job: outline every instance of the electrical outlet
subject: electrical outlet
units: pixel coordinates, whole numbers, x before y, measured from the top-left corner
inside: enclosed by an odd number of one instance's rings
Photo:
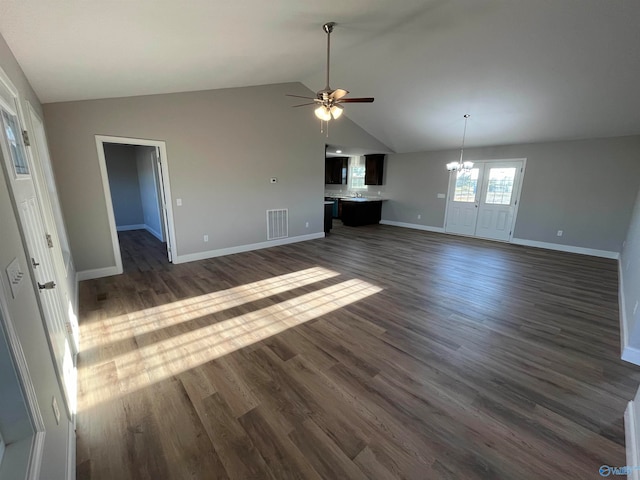
[[[203,240],[205,241],[203,242],[207,242],[209,241],[209,237],[208,235],[204,235]]]
[[[56,422],[59,426],[60,420],[60,413],[57,402],[55,396],[53,396],[52,399],[52,407],[56,421]]]
[[[557,232],[557,236],[559,237],[563,236],[563,230],[558,230]]]
[[[417,217],[418,220],[422,219],[421,218],[421,214],[418,214]]]
[[[305,224],[305,228],[309,228],[309,222],[306,222]]]
[[[176,201],[176,205],[178,206],[182,206],[182,200],[181,198],[177,198]]]

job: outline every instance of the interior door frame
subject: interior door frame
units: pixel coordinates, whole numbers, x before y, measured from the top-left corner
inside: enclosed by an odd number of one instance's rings
[[[511,243],[515,229],[516,222],[521,200],[523,182],[526,169],[527,157],[522,158],[509,158],[478,160],[474,160],[474,166],[479,163],[483,163],[482,178],[479,182],[480,191],[477,193],[478,205],[482,199],[484,178],[486,167],[492,163],[511,162],[522,161],[522,169],[518,179],[517,185],[513,186],[517,189],[517,193],[514,206],[514,210],[512,222],[510,230],[509,239],[505,242]],[[452,177],[455,172],[449,172],[449,176],[444,219],[443,232],[452,235],[460,235],[458,234],[446,232],[446,224],[449,212],[449,205],[453,191],[451,187],[454,183]],[[468,237],[475,238],[481,238],[474,235]],[[491,241],[501,241],[499,240],[485,239]],[[478,217],[476,215],[476,226]]]
[[[0,328],[4,331],[15,369],[21,384],[24,401],[28,411],[33,429],[33,435],[31,441],[31,450],[27,467],[26,480],[37,480],[40,476],[41,465],[43,457],[46,429],[34,385],[29,370],[27,361],[17,333],[7,307],[7,300],[4,293],[5,289],[2,280],[0,280]],[[0,82],[15,99],[18,120],[24,125],[24,115],[18,91],[4,70],[0,66]],[[61,388],[62,381],[55,362],[52,356],[52,361],[57,381]],[[28,162],[32,163],[28,152],[24,151]],[[10,195],[14,195],[11,186],[8,184]],[[47,334],[47,343],[51,348],[51,342]],[[9,453],[5,450],[4,462]],[[12,175],[12,172],[7,170],[7,175]],[[8,177],[5,182],[9,183],[11,181]],[[21,231],[21,240],[24,241]]]
[[[167,254],[170,261],[176,257],[175,240],[175,231],[170,186],[168,160],[165,141],[159,140],[154,140],[124,137],[101,135],[95,135],[95,138],[104,193],[115,262],[116,274],[123,274],[123,266],[115,219],[106,163],[104,148],[105,143],[140,146],[149,146],[158,148],[160,152],[160,163],[164,194],[164,198],[160,198],[162,213],[166,214],[168,226],[165,239],[168,250]]]
[[[46,430],[32,378],[31,378],[26,358],[12,320],[9,314],[3,288],[0,288],[0,329],[3,329],[14,365],[16,373],[19,379],[25,405],[30,417],[33,433],[31,440],[31,450],[28,463],[26,467],[27,473],[25,478],[29,480],[36,480],[40,477],[40,473],[43,456]],[[5,461],[10,452],[5,450]],[[2,281],[0,281],[0,287],[2,287]]]

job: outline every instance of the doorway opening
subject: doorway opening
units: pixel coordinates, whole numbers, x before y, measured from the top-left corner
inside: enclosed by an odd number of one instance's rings
[[[96,135],[96,141],[110,227],[117,272],[124,273],[123,256],[128,269],[140,267],[133,264],[137,259],[128,254],[127,242],[144,241],[151,250],[162,251],[161,256],[166,258],[169,263],[173,261],[175,238],[165,141],[160,141]]]
[[[516,220],[525,168],[526,159],[512,159],[508,160],[491,160],[474,162],[473,169],[451,172],[450,176],[446,214],[445,232],[449,233],[507,242],[511,240]]]

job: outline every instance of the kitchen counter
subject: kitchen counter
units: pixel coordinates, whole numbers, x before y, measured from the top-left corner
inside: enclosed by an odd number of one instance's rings
[[[344,202],[356,202],[360,203],[367,202],[379,202],[386,201],[386,199],[379,198],[357,197],[347,197],[340,199]]]

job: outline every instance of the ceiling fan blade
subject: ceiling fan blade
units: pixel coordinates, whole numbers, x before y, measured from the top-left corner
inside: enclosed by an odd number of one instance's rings
[[[338,101],[338,103],[370,103],[374,102],[374,98],[372,97],[364,97],[360,98],[343,98]]]
[[[299,98],[309,99],[316,100],[316,98],[314,97],[303,96],[290,94],[285,94],[285,96],[287,96]]]
[[[310,103],[306,103],[302,104],[294,105],[291,107],[298,107],[312,105],[316,105],[315,101]]]
[[[331,93],[329,97],[332,99],[336,100],[340,99],[349,93],[349,92],[343,89],[338,88]]]

